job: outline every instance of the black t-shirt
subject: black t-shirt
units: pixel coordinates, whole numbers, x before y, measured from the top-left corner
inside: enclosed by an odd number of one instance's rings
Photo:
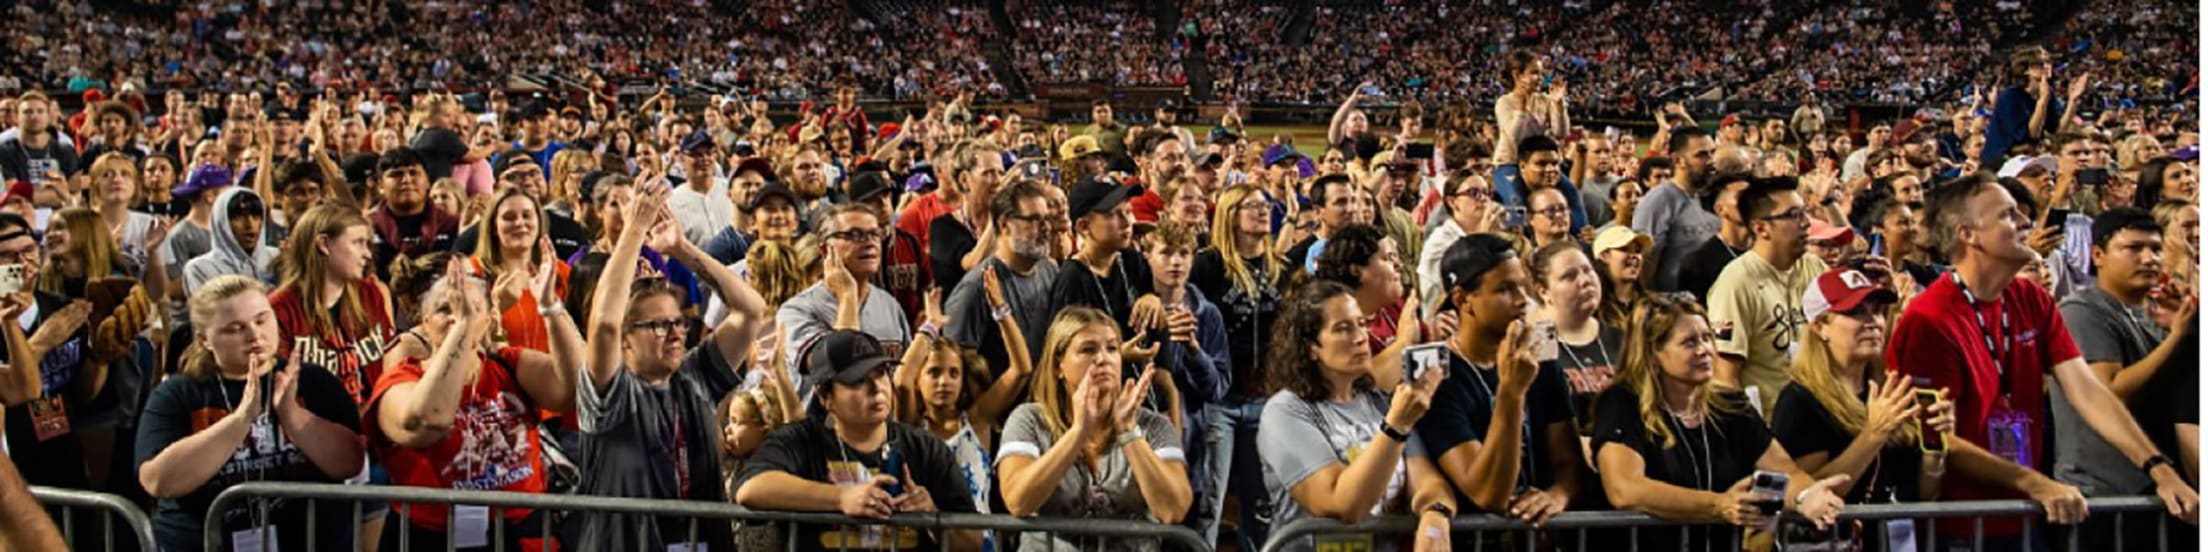
[[[212,478],[183,498],[160,500],[152,522],[161,549],[176,551],[200,551],[203,537],[202,525],[212,500],[229,486],[250,481],[334,483],[342,480],[327,477],[288,439],[271,411],[254,422],[248,436]],[[137,458],[131,473],[177,442],[198,433],[227,416],[243,396],[245,382],[218,378],[206,381],[177,374],[160,383],[143,410],[136,439]],[[281,550],[341,549],[351,546],[353,518],[349,508],[331,502],[318,507],[316,543],[305,541],[306,506],[298,500],[273,501],[264,520],[255,520],[251,502],[239,502],[223,515],[224,549],[231,549],[230,534],[260,526],[279,527],[277,539]],[[297,395],[300,403],[315,416],[342,426],[358,436],[361,421],[354,401],[330,370],[307,364],[298,369]]]
[[[592,243],[589,232],[581,225],[572,219],[549,211],[542,211],[543,228],[547,237],[551,240],[556,257],[562,260],[570,258],[578,251]],[[475,254],[479,239],[479,232],[482,225],[478,223],[464,228],[459,234],[454,243],[454,248],[461,253],[469,255]]]
[[[1248,293],[1234,286],[1227,272],[1223,254],[1218,249],[1207,249],[1195,256],[1189,278],[1192,285],[1219,306],[1229,340],[1229,359],[1232,365],[1230,393],[1241,394],[1245,399],[1258,400],[1267,397],[1264,357],[1272,334],[1272,326],[1283,295],[1276,285],[1260,285],[1257,294]],[[1243,258],[1244,265],[1250,269],[1252,278],[1258,282],[1277,281],[1266,273],[1266,265],[1262,257]]]
[[[1560,341],[1558,361],[1569,387],[1571,407],[1575,417],[1576,428],[1581,436],[1592,436],[1594,419],[1592,412],[1596,397],[1607,387],[1615,374],[1617,362],[1622,359],[1622,331],[1613,326],[1601,325],[1595,340],[1578,345]]]
[[[2130,398],[2128,406],[2144,432],[2159,450],[2177,460],[2177,424],[2199,424],[2199,389],[2197,385],[2199,368],[2198,321],[2191,330],[2184,335],[2171,356],[2169,363],[2162,367]]]
[[[33,148],[25,144],[20,137],[6,142],[0,142],[0,173],[7,180],[25,180],[35,183],[46,179],[50,173],[58,173],[63,177],[76,176],[83,168],[76,150],[63,145],[58,136],[48,140],[44,148]]]
[[[1129,330],[1127,326],[1134,300],[1149,293],[1154,284],[1146,261],[1140,253],[1132,250],[1121,250],[1115,259],[1108,274],[1099,275],[1080,259],[1070,259],[1061,264],[1057,279],[1052,284],[1053,313],[1074,306],[1084,306],[1104,311],[1120,324],[1123,334]]]
[[[81,329],[76,336],[40,360],[39,370],[44,373],[42,397],[25,404],[7,407],[5,439],[9,451],[15,458],[34,458],[39,461],[18,463],[20,474],[29,485],[71,488],[87,488],[89,483],[83,449],[78,438],[70,433],[89,421],[82,416],[91,412],[91,405],[68,397],[74,375],[79,373],[88,350]],[[25,335],[34,334],[53,314],[69,304],[67,297],[42,291],[33,291],[37,312]],[[40,416],[51,401],[55,401],[62,405],[60,413],[48,417],[49,430],[42,440]],[[7,350],[4,340],[0,340],[0,358],[4,358]],[[14,320],[0,320],[0,323],[18,323]]]
[[[1654,440],[1644,427],[1637,394],[1626,385],[1614,385],[1597,398],[1595,432],[1590,447],[1598,453],[1606,446],[1614,443],[1640,454],[1645,464],[1643,475],[1652,480],[1687,489],[1721,492],[1757,471],[1755,465],[1773,440],[1765,425],[1741,393],[1725,390],[1719,400],[1734,405],[1732,413],[1710,412],[1700,426],[1689,429],[1669,415],[1661,414],[1675,439],[1669,448]],[[1644,550],[1740,550],[1741,529],[1722,525],[1702,525],[1686,528],[1688,544],[1682,548],[1676,531],[1642,531],[1640,544]]]
[[[1780,394],[1773,408],[1772,432],[1791,457],[1796,457],[1825,452],[1829,459],[1838,457],[1855,439],[1814,396],[1799,385],[1788,385]],[[1843,497],[1848,504],[1885,503],[1918,500],[1919,476],[1923,454],[1915,445],[1889,444],[1882,448],[1875,463],[1852,483],[1852,489]]]
[[[450,177],[453,172],[453,166],[462,162],[469,151],[467,144],[456,131],[440,127],[428,127],[420,131],[408,145],[423,157],[424,170],[430,180]]]
[[[823,417],[809,417],[802,422],[785,426],[769,434],[754,456],[747,461],[740,482],[747,482],[765,472],[782,472],[805,480],[846,486],[861,483],[881,474],[899,478],[902,485],[920,485],[928,491],[940,513],[974,513],[976,509],[955,456],[943,440],[912,426],[888,421],[888,436],[881,451],[858,451],[841,442]],[[823,525],[800,524],[794,544],[798,550],[836,550],[841,535],[851,549],[863,549],[860,539],[866,529],[851,527],[835,530]],[[940,547],[923,531],[906,530],[899,533],[878,530],[883,549],[893,542],[908,550],[932,550]],[[909,471],[911,481],[903,476]]]
[[[947,295],[964,276],[967,271],[963,268],[962,258],[977,246],[978,240],[972,230],[954,216],[939,216],[929,223],[928,252],[935,284]]]
[[[1314,235],[1309,236],[1293,245],[1287,250],[1285,260],[1288,267],[1288,273],[1292,274],[1303,272],[1309,259],[1310,251],[1318,243],[1318,238]]]
[[[1478,367],[1457,354],[1449,353],[1450,372],[1437,389],[1429,410],[1414,427],[1429,456],[1438,460],[1450,450],[1468,442],[1486,441],[1494,411],[1495,393],[1499,388],[1497,371],[1491,367]],[[1565,377],[1556,362],[1539,364],[1536,376],[1523,401],[1526,412],[1520,429],[1521,447],[1517,490],[1524,490],[1547,487],[1557,479],[1550,465],[1549,447],[1541,440],[1553,424],[1572,424]],[[1458,504],[1474,504],[1458,490]]]
[[[1741,254],[1746,253],[1746,249],[1732,249],[1719,238],[1714,236],[1688,254],[1679,270],[1680,274],[1678,280],[1679,290],[1692,293],[1700,302],[1706,304],[1708,294],[1724,268]]]

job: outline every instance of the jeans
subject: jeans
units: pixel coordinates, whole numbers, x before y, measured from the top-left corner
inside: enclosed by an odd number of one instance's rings
[[[1263,480],[1262,463],[1257,452],[1256,441],[1260,418],[1266,403],[1264,398],[1251,398],[1231,393],[1226,399],[1205,409],[1211,423],[1207,440],[1214,453],[1209,457],[1213,484],[1209,493],[1201,498],[1211,522],[1201,531],[1207,542],[1217,543],[1218,529],[1227,491],[1231,490],[1237,497],[1240,514],[1237,533],[1239,549],[1245,551],[1261,550],[1268,537],[1272,514],[1269,494]]]

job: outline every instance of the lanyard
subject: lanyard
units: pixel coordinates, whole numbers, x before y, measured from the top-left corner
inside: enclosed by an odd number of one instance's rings
[[[1531,429],[1532,421],[1529,415],[1522,415],[1519,429],[1521,433],[1520,449],[1518,454],[1521,467],[1518,474],[1517,489],[1520,493],[1534,487],[1535,475],[1534,471],[1538,468],[1531,455],[1532,447],[1536,446]],[[1470,378],[1484,393],[1492,416],[1498,401],[1497,391],[1480,376],[1481,371],[1495,371],[1499,379],[1500,365],[1484,369],[1458,353],[1453,345],[1449,347],[1451,355],[1471,365]]]
[[[1994,304],[1995,308],[2000,309],[2000,338],[1996,338],[1983,312],[1979,310],[1978,299],[1961,277],[1952,270],[1949,274],[1963,297],[1977,327],[1981,333],[1982,341],[1997,370],[2001,398],[2005,403],[2011,392],[2012,385],[2005,366],[2007,355],[2014,347],[2005,348],[2000,344],[2009,341],[2009,315],[1999,303]]]

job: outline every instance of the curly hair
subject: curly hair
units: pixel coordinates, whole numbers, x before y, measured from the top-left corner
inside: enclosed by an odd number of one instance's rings
[[[1353,294],[1353,288],[1340,282],[1322,279],[1311,282],[1296,290],[1281,307],[1272,332],[1273,338],[1266,353],[1268,391],[1276,392],[1284,390],[1306,400],[1322,400],[1330,393],[1321,366],[1309,348],[1316,344],[1325,325],[1324,307],[1327,301]],[[1369,374],[1356,380],[1355,387],[1361,390],[1374,388],[1375,382]]]
[[[1312,276],[1316,279],[1337,282],[1354,289],[1363,286],[1360,269],[1386,250],[1383,243],[1388,237],[1378,226],[1366,224],[1353,224],[1336,231],[1333,236],[1327,239]]]

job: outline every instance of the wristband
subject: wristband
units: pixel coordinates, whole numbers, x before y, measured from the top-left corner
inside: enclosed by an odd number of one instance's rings
[[[1002,321],[1011,317],[1012,311],[1009,305],[1006,306],[998,307],[991,312],[992,321]]]
[[[2152,471],[2157,467],[2168,465],[2174,466],[2174,462],[2170,458],[2163,454],[2157,453],[2142,463],[2140,468],[2142,472],[2151,476]]]
[[[931,322],[924,322],[917,328],[916,333],[920,335],[925,335],[935,340],[940,340],[940,330],[936,325]]]
[[[1795,506],[1798,508],[1805,503],[1810,494],[1813,489],[1806,489],[1795,496]]]
[[[1451,507],[1438,502],[1429,505],[1424,511],[1439,513],[1445,517],[1453,519],[1455,517],[1455,513]]]
[[[1382,434],[1389,438],[1399,442],[1407,443],[1410,437],[1408,432],[1397,429],[1390,425],[1383,422],[1381,429]]]
[[[544,318],[550,318],[557,315],[566,313],[564,302],[553,302],[555,303],[539,305],[538,314]]]
[[[1145,439],[1142,429],[1138,426],[1128,431],[1120,433],[1113,447],[1115,450],[1120,449],[1134,442]]]

